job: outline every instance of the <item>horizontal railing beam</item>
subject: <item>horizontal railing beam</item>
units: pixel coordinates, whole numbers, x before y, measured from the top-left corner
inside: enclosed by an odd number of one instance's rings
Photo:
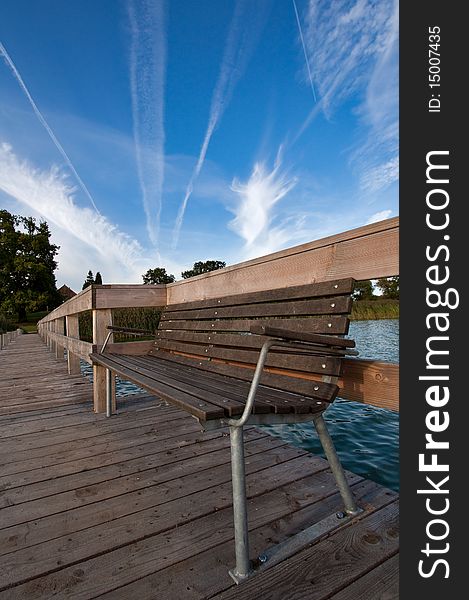
[[[93,344],[85,341],[70,337],[50,331],[46,334],[49,339],[56,344],[58,344],[87,362],[91,364],[89,354],[95,350]]]
[[[345,359],[341,378],[338,383],[341,389],[339,393],[342,398],[396,411],[399,411],[399,364],[371,360]]]
[[[399,273],[399,218],[393,218],[308,243],[182,281],[167,285],[167,304],[175,304],[198,300],[312,283],[351,277],[357,280],[373,279],[396,275]]]
[[[82,291],[72,298],[68,300],[52,311],[44,317],[38,322],[40,324],[49,322],[61,317],[72,315],[92,309],[92,297],[93,295],[90,287]]]
[[[93,300],[93,309],[130,308],[160,307],[166,305],[167,299],[166,285],[146,285],[136,284],[134,285],[121,285],[93,286],[94,297]]]
[[[41,323],[46,323],[62,317],[80,313],[89,310],[100,309],[157,307],[164,306],[167,302],[166,285],[142,285],[138,284],[130,285],[118,285],[90,286],[52,311],[38,322]]]

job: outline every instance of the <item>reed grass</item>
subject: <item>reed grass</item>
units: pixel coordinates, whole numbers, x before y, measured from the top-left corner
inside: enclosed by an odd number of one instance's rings
[[[375,300],[355,300],[352,307],[351,320],[365,320],[388,319],[399,319],[399,300],[385,299],[377,299]]]
[[[158,326],[161,313],[161,309],[157,308],[123,308],[113,310],[113,325],[119,327],[126,327],[140,329],[145,329],[155,332]],[[79,319],[79,323],[80,339],[91,342],[92,340],[92,318],[91,311],[87,311],[80,314]],[[135,337],[116,333],[114,337],[115,342],[120,342],[130,340],[135,340]],[[145,339],[140,337],[139,339]]]

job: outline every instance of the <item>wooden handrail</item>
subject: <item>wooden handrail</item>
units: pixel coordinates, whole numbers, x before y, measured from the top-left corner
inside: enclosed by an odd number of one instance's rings
[[[375,279],[399,274],[399,218],[393,218],[328,237],[215,271],[167,285],[168,305],[191,301],[292,286],[351,277],[357,280]]]

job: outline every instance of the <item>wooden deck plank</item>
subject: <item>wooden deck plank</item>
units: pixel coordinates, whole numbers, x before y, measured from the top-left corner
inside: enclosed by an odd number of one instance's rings
[[[113,433],[88,439],[86,446],[79,442],[73,442],[43,447],[34,455],[29,451],[19,453],[9,456],[9,462],[7,462],[6,457],[2,457],[1,469],[2,475],[17,474],[63,463],[80,460],[94,455],[120,451],[126,448],[152,443],[156,437],[160,440],[181,435],[181,426],[184,434],[201,431],[195,422],[192,430],[186,420],[179,415],[166,415],[165,421],[152,423],[140,428],[140,431],[126,430],[122,431],[117,435]],[[172,423],[169,431],[166,423]]]
[[[346,588],[331,597],[330,600],[399,600],[399,555],[396,554]]]
[[[21,506],[17,512],[18,519],[24,521],[0,531],[0,555],[65,535],[137,512],[162,503],[166,503],[190,492],[198,491],[230,481],[229,457],[225,451],[214,451],[208,455],[184,461],[183,465],[168,465],[159,469],[139,472],[138,477],[126,477],[80,489],[74,496],[64,493],[61,498],[54,498],[45,515],[43,507],[36,501],[35,507]],[[249,473],[266,467],[271,461],[282,462],[298,457],[300,453],[297,449],[287,448],[279,440],[277,444],[265,437],[246,443],[247,456],[251,457],[248,467]],[[104,511],[96,507],[96,502],[106,500]],[[41,519],[34,518],[34,514],[42,510]],[[68,498],[73,502],[67,503]]]
[[[251,600],[261,598],[268,598],[272,600],[284,600],[284,580],[288,578],[296,600],[320,600],[330,597],[331,592],[344,589],[348,585],[355,582],[361,575],[366,575],[373,566],[386,560],[396,554],[398,547],[397,527],[398,515],[398,505],[397,501],[360,520],[351,527],[341,529],[325,540],[304,550],[288,560],[247,581],[243,585],[213,597],[214,600]]]
[[[44,439],[45,445],[24,450],[17,450],[14,454],[6,452],[1,455],[1,463],[3,468],[13,462],[33,461],[43,457],[45,462],[42,466],[47,466],[48,461],[52,464],[56,464],[55,457],[59,463],[62,456],[67,460],[70,453],[74,457],[76,452],[83,452],[87,455],[86,449],[97,445],[106,444],[126,445],[129,439],[131,444],[142,443],[151,435],[164,427],[164,423],[174,422],[185,417],[180,414],[165,413],[158,417],[165,419],[160,424],[157,417],[149,420],[141,418],[143,422],[137,421],[128,423],[128,427],[115,430],[99,432],[94,430],[92,436],[84,438],[80,435],[73,439],[57,442]],[[186,419],[186,427],[189,432],[189,424]]]
[[[197,447],[191,447],[195,444],[182,446],[177,454],[173,451],[180,445],[180,438],[176,437],[165,444],[164,439],[160,444],[161,452],[154,452],[124,461],[118,461],[108,465],[103,458],[103,467],[85,470],[74,473],[6,490],[0,496],[0,507],[9,507],[36,499],[49,497],[62,492],[85,487],[101,481],[108,481],[127,474],[136,473],[146,469],[158,467],[199,454],[209,453],[218,446],[229,447],[229,439],[220,432],[213,432],[202,437],[199,431],[188,435],[195,443]]]
[[[157,493],[142,494],[133,504],[144,508],[136,514],[132,513],[119,516],[119,510],[124,513],[130,510],[120,504],[127,499],[100,510],[106,512],[114,510],[116,517],[99,523],[103,519],[102,512],[95,516],[96,506],[88,507],[88,523],[99,522],[94,526],[41,543],[40,554],[35,546],[16,551],[0,558],[3,586],[12,584],[56,570],[58,559],[61,568],[116,549],[182,525],[230,505],[231,482],[229,475],[229,464],[223,468],[225,483],[218,485],[212,485],[209,472],[205,469],[192,484],[187,484],[188,494],[181,485],[181,481],[161,486]],[[255,480],[252,485],[256,492],[273,489],[281,481],[288,482],[293,473],[283,467],[291,456],[287,450],[282,458],[279,452],[264,452],[254,456],[250,462]],[[264,471],[269,467],[282,471],[283,479],[266,477]],[[17,568],[18,564],[23,565],[20,572]],[[146,500],[150,507],[144,509]],[[304,472],[304,463],[300,469]],[[283,462],[276,465],[279,460]]]
[[[66,361],[57,360],[34,336],[21,336],[1,354],[0,369],[1,478],[0,541],[0,600],[61,598],[123,600],[127,598],[177,600],[289,598],[294,597],[321,600],[386,600],[397,598],[397,541],[395,523],[396,494],[358,476],[348,473],[355,495],[364,512],[353,523],[345,523],[293,557],[236,587],[226,572],[234,563],[229,438],[223,429],[203,434],[194,418],[145,394],[118,401],[119,414],[109,419],[91,412],[91,385],[81,378],[82,399],[73,393],[77,378],[66,376]],[[254,428],[246,428],[246,459],[252,556],[343,507],[327,462]],[[28,380],[28,367],[34,373]]]
[[[109,432],[116,432],[154,422],[154,416],[147,413],[135,419],[129,414],[126,420],[107,419],[102,415],[96,415],[96,419],[90,423],[84,423],[73,427],[73,439],[78,439],[85,440]],[[19,436],[16,442],[16,451],[29,450],[68,441],[72,435],[68,427],[50,431],[46,437],[43,432],[35,432]],[[0,454],[5,453],[10,454],[11,450],[11,444],[10,440],[6,439],[0,441]],[[179,411],[173,414],[185,415]]]
[[[234,561],[232,540],[208,549],[185,560],[166,567],[121,588],[112,590],[103,596],[103,600],[126,600],[131,597],[141,600],[154,600],[156,593],[162,598],[187,598],[191,600],[202,600],[230,588],[233,584],[226,576],[226,565],[232,565]],[[286,516],[280,516],[275,508],[269,515],[272,519],[264,525],[264,519],[259,520],[256,515],[251,521],[253,529],[250,534],[251,555],[256,556],[269,547],[285,540],[293,534],[300,532],[312,524],[337,511],[341,506],[340,496],[335,490],[331,479],[320,495],[318,483],[313,476],[296,483],[294,487],[289,488],[297,500],[294,505],[290,501],[289,512]],[[366,508],[368,514],[390,503],[396,497],[373,482],[360,480],[352,486],[355,496],[360,505]],[[193,573],[203,573],[203,577],[196,579]],[[285,593],[285,598],[292,597],[288,589]]]

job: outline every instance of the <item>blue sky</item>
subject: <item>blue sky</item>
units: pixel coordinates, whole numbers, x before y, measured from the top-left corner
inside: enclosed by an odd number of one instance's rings
[[[46,219],[60,248],[57,280],[79,291],[89,269],[101,272],[105,283],[141,283],[141,273],[160,265],[177,276],[197,260],[218,259],[231,264],[398,214],[398,7],[394,0],[100,0],[2,0],[0,28],[0,206],[18,214],[32,215]]]

